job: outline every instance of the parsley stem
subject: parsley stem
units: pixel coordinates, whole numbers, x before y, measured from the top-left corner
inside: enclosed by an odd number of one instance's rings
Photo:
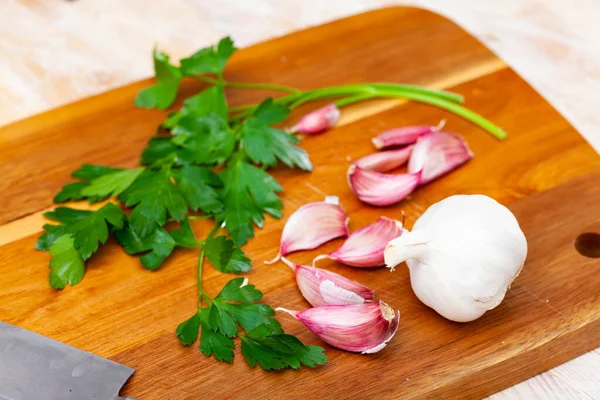
[[[335,105],[340,108],[346,106],[359,102],[366,100],[372,99],[374,95],[368,94],[357,94],[359,95],[350,96],[343,98],[339,100],[335,101]]]
[[[206,295],[202,287],[202,270],[204,259],[205,253],[204,246],[200,252],[198,261],[197,272],[198,301],[198,308],[200,309],[202,306],[202,299]],[[204,242],[205,243],[214,237],[215,234],[223,227],[223,223],[219,220],[215,220],[215,224],[211,230],[208,234]]]
[[[197,275],[198,297],[198,309],[202,308],[202,300],[204,292],[203,293],[202,284],[202,268],[204,260],[204,258],[205,252],[203,247],[202,249],[199,256],[197,270]]]
[[[303,92],[298,89],[292,87],[281,85],[274,84],[254,83],[245,83],[231,82],[223,80],[220,81],[203,75],[193,75],[192,77],[203,82],[210,84],[219,84],[225,87],[248,89],[259,89],[279,91],[286,92],[294,94],[300,94]]]
[[[461,105],[444,99],[427,96],[417,93],[405,93],[402,97],[411,100],[435,106],[451,112],[469,121],[487,131],[498,139],[502,140],[506,139],[506,134],[503,129],[481,115],[476,113]],[[398,97],[395,93],[390,93],[380,92],[378,96],[385,97]]]
[[[379,97],[386,98],[403,98],[435,106],[451,112],[471,122],[487,131],[500,140],[506,139],[506,134],[501,128],[482,116],[460,105],[464,101],[462,96],[452,92],[432,90],[411,85],[376,83],[372,84],[359,84],[336,86],[311,90],[301,93],[292,94],[275,100],[276,103],[283,104],[292,109],[311,101],[322,99],[343,97],[335,102],[338,108],[361,101]],[[231,122],[238,122],[251,115],[257,105],[247,105],[230,110],[240,113],[229,118]]]

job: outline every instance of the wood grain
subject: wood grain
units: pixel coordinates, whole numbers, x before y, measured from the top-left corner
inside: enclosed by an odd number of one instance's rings
[[[327,348],[331,363],[314,371],[270,373],[251,369],[238,357],[233,367],[208,360],[195,349],[179,347],[174,332],[176,325],[195,311],[195,251],[179,250],[155,273],[144,271],[135,258],[127,256],[112,242],[102,248],[90,261],[85,279],[77,286],[57,293],[47,286],[47,254],[33,251],[39,220],[24,225],[12,241],[14,224],[51,206],[51,196],[69,180],[67,175],[84,161],[128,167],[136,164],[139,153],[165,114],[132,108],[133,95],[148,82],[131,85],[0,129],[0,171],[5,177],[0,187],[8,201],[0,211],[0,222],[10,229],[0,230],[0,274],[4,288],[0,294],[0,318],[138,369],[125,393],[144,399],[190,399],[208,395],[229,398],[278,398],[284,394],[290,398],[423,398],[449,396],[480,397],[517,382],[599,345],[599,260],[579,258],[571,244],[578,232],[600,229],[600,195],[598,187],[600,158],[556,111],[511,70],[465,32],[446,19],[420,9],[396,8],[360,15],[244,49],[234,57],[225,75],[229,80],[276,82],[306,88],[368,80],[399,81],[450,88],[466,96],[468,106],[504,127],[510,138],[502,143],[469,124],[440,110],[413,103],[396,104],[393,108],[366,105],[347,111],[347,124],[303,142],[316,167],[310,175],[279,168],[275,174],[286,190],[283,196],[285,217],[305,202],[321,200],[324,194],[338,194],[350,216],[353,230],[370,223],[382,214],[395,218],[404,209],[409,227],[430,204],[454,193],[485,193],[514,208],[530,243],[530,256],[524,271],[501,306],[472,324],[455,324],[444,320],[418,302],[410,289],[407,271],[357,270],[326,262],[321,265],[371,286],[381,298],[402,311],[401,328],[387,349],[368,358]],[[350,160],[371,152],[370,137],[387,127],[437,122],[448,118],[448,128],[465,136],[477,157],[461,169],[416,192],[411,199],[389,208],[368,208],[355,199],[343,180]],[[277,306],[300,309],[307,307],[297,290],[288,269],[281,264],[266,267],[262,262],[273,257],[284,221],[267,219],[266,226],[246,248],[256,267],[247,277],[265,293],[265,302]],[[204,287],[213,294],[230,278],[206,267]],[[282,316],[284,327],[310,344],[319,342],[299,324]],[[229,95],[233,105],[256,101],[265,93],[232,91]],[[291,256],[297,262],[308,263],[314,255],[334,249],[341,241],[334,241],[317,250]],[[197,235],[206,234],[207,224],[194,223]],[[188,82],[183,90],[188,94],[199,88]]]

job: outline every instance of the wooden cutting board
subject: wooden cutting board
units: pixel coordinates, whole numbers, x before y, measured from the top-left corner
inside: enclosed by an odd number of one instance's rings
[[[285,219],[300,205],[337,194],[351,218],[352,231],[373,222],[381,215],[398,218],[404,209],[409,229],[426,207],[455,193],[486,193],[514,210],[529,241],[530,251],[526,266],[500,306],[473,323],[460,324],[447,321],[420,303],[411,291],[407,269],[399,268],[392,275],[387,269],[361,270],[325,262],[321,265],[374,288],[378,296],[402,312],[399,332],[385,350],[370,356],[347,353],[326,346],[299,323],[284,315],[279,316],[286,330],[307,342],[324,346],[331,361],[320,369],[271,373],[249,367],[238,353],[232,366],[205,358],[197,349],[180,347],[174,333],[176,326],[195,311],[195,251],[178,249],[158,272],[149,272],[111,241],[90,260],[86,276],[80,284],[57,293],[47,284],[49,255],[32,249],[43,224],[42,212],[52,207],[51,197],[70,180],[69,174],[84,162],[131,168],[166,113],[133,108],[134,94],[150,83],[149,79],[9,125],[0,130],[0,189],[4,196],[0,214],[0,319],[138,369],[124,393],[142,399],[255,398],[405,398],[482,397],[521,381],[600,345],[600,258],[585,258],[575,250],[574,241],[581,232],[600,232],[600,158],[569,123],[512,70],[461,28],[441,16],[415,8],[388,8],[341,20],[244,49],[234,55],[225,73],[229,81],[272,82],[308,89],[329,85],[366,81],[402,82],[449,89],[465,95],[468,106],[504,127],[509,137],[503,143],[457,117],[428,106],[394,100],[371,102],[344,110],[342,121],[331,131],[303,142],[316,167],[311,175],[279,168],[275,175],[284,187],[284,220],[270,219],[246,248],[255,268],[246,276],[266,294],[264,300],[271,305],[300,310],[307,307],[295,285],[291,272],[284,264],[266,265],[262,262],[274,256]],[[374,151],[369,138],[387,128],[405,125],[436,124],[445,117],[448,129],[463,134],[477,156],[469,164],[418,191],[409,199],[393,207],[371,208],[359,203],[345,183],[345,173],[351,160]],[[269,92],[233,90],[227,94],[233,106],[261,100]],[[230,277],[206,267],[204,289],[214,294]],[[313,251],[290,255],[292,260],[307,264],[316,255],[340,246],[340,239]],[[196,82],[185,82],[184,96],[200,89]],[[198,236],[206,234],[208,225],[193,223]]]

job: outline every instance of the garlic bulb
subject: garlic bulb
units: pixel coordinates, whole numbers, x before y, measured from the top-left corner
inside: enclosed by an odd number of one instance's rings
[[[482,195],[454,195],[431,206],[416,222],[412,230],[389,242],[384,253],[386,266],[393,268],[405,260],[409,268],[412,288],[419,299],[447,319],[459,322],[465,322],[475,320],[501,303],[509,286],[521,271],[527,254],[527,241],[514,215],[505,207],[489,197]]]

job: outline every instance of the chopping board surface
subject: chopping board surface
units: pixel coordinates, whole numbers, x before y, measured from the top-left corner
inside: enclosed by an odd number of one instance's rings
[[[455,193],[484,193],[511,207],[528,238],[530,250],[526,266],[501,305],[473,323],[459,324],[445,320],[419,302],[411,290],[407,269],[399,268],[392,274],[386,269],[359,270],[325,261],[320,265],[370,286],[381,299],[402,312],[399,332],[383,351],[367,356],[338,351],[324,344],[291,317],[278,316],[285,329],[305,342],[324,346],[331,361],[320,369],[271,373],[249,367],[238,352],[233,366],[205,358],[195,347],[180,347],[174,333],[176,326],[195,312],[195,272],[197,252],[177,249],[159,271],[149,272],[112,241],[91,258],[84,281],[59,293],[47,286],[49,254],[33,250],[43,222],[42,212],[52,208],[51,197],[70,181],[69,174],[84,162],[131,168],[166,113],[133,108],[133,97],[151,81],[137,83],[0,128],[0,190],[4,194],[0,217],[0,319],[138,369],[124,393],[142,399],[253,398],[437,398],[451,396],[482,397],[523,380],[600,345],[600,258],[587,258],[575,251],[574,240],[583,232],[600,232],[600,157],[552,107],[504,63],[453,22],[427,11],[411,8],[390,8],[367,13],[286,36],[239,51],[230,62],[224,76],[231,81],[280,83],[304,89],[365,81],[403,82],[451,90],[465,95],[466,105],[505,128],[509,138],[502,143],[476,127],[437,108],[395,100],[375,101],[348,108],[335,130],[302,141],[316,168],[310,175],[281,168],[274,173],[284,188],[284,220],[269,219],[246,248],[255,268],[246,276],[265,293],[265,303],[292,309],[307,308],[288,269],[284,264],[263,265],[275,255],[284,221],[299,206],[331,194],[339,196],[355,230],[376,220],[382,214],[396,219],[404,209],[408,228],[429,205]],[[393,207],[371,208],[360,203],[346,186],[345,173],[352,160],[372,152],[371,137],[389,127],[436,123],[447,118],[447,129],[464,135],[476,155],[469,164],[415,192],[412,197]],[[270,92],[231,90],[228,94],[232,106],[258,101]],[[230,277],[205,267],[204,289],[214,295]],[[340,239],[315,250],[291,255],[291,260],[308,265],[313,257],[340,246]],[[197,82],[185,82],[182,98],[201,89]],[[210,225],[195,221],[193,226],[198,238],[206,234]],[[291,116],[292,123],[306,108]]]

